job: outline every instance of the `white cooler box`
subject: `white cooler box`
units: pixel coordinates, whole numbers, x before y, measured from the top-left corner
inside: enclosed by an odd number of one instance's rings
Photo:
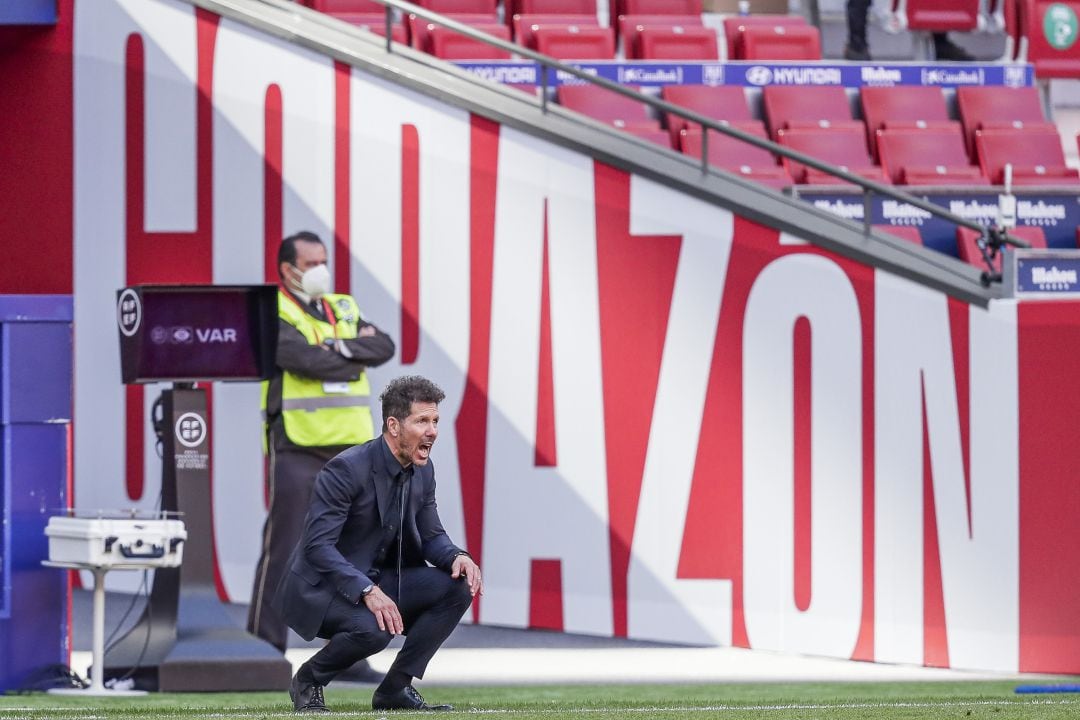
[[[55,516],[49,519],[45,532],[49,540],[49,560],[53,562],[105,567],[118,566],[151,567],[176,567],[181,564],[183,545],[187,535],[183,522],[175,519],[87,518]]]

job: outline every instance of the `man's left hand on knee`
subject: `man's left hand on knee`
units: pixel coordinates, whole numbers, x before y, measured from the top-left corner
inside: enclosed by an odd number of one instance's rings
[[[468,554],[461,554],[453,559],[451,571],[451,577],[455,579],[464,577],[469,587],[470,592],[472,596],[483,595],[483,583],[479,567]]]

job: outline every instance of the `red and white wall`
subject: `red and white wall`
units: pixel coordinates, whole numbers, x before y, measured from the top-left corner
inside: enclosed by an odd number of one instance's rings
[[[368,317],[397,339],[398,357],[370,374],[375,388],[402,372],[427,374],[445,388],[444,425],[435,453],[442,516],[448,529],[484,565],[487,591],[474,616],[479,622],[961,668],[1080,672],[1080,571],[1070,557],[1080,545],[1080,453],[1074,438],[1080,415],[1080,309],[1066,302],[970,308],[939,293],[844,259],[653,182],[370,76],[175,0],[62,0],[60,27],[19,36],[0,60],[0,100],[25,112],[0,116],[8,172],[0,173],[0,226],[13,258],[0,265],[0,292],[73,292],[76,318],[75,502],[79,508],[154,507],[161,482],[148,415],[159,388],[121,386],[114,306],[116,288],[142,282],[273,282],[275,251],[282,235],[309,228],[327,239],[337,288],[354,293]],[[214,539],[221,596],[247,602],[265,512],[257,385],[216,383],[212,389]]]

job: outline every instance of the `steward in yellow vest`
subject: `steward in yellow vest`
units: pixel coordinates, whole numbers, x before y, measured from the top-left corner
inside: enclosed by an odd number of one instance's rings
[[[300,536],[316,474],[327,461],[348,447],[369,441],[382,432],[373,422],[366,368],[381,365],[394,356],[395,346],[390,337],[364,319],[356,301],[349,295],[332,293],[325,247],[317,235],[304,231],[284,239],[278,252],[278,271],[281,283],[278,298],[279,329],[276,353],[277,374],[263,385],[262,401],[269,458],[268,509],[248,620],[248,630],[284,652],[289,634],[284,621],[268,605],[286,568],[287,561]]]
[[[325,264],[325,249],[321,243],[301,240],[294,243],[298,259],[313,251],[315,264],[302,272],[291,263],[283,263],[282,282],[278,297],[279,333],[276,362],[281,373],[263,384],[263,410],[269,426],[270,438],[275,447],[333,448],[332,452],[324,453],[326,460],[345,447],[366,442],[379,434],[380,429],[375,427],[370,406],[370,386],[364,368],[383,364],[393,356],[396,347],[390,337],[365,320],[356,302],[350,295],[329,293],[330,276]]]
[[[363,319],[356,301],[349,295],[325,294],[311,306],[282,288],[278,298],[279,319],[302,336],[307,345],[318,349],[326,356],[338,355],[351,362],[332,380],[325,379],[325,372],[315,376],[307,374],[312,363],[324,364],[323,359],[337,362],[337,358],[314,358],[304,368],[283,369],[280,378],[278,411],[283,424],[284,436],[293,444],[305,447],[348,446],[365,443],[377,434],[370,406],[370,385],[364,369],[366,364],[353,357],[348,341],[357,339]],[[267,381],[264,385],[268,397],[274,381]],[[387,349],[392,356],[393,344],[389,341]],[[280,328],[287,336],[293,334],[289,329]],[[319,309],[323,310],[318,318],[313,312]],[[366,359],[370,363],[373,358],[368,354]]]

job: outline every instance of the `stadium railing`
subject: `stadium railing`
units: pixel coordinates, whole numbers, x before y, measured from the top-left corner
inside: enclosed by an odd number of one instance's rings
[[[1022,248],[1030,247],[1027,242],[1001,228],[984,225],[961,216],[933,203],[884,183],[878,182],[733,126],[727,125],[693,111],[626,87],[616,82],[593,75],[569,62],[559,60],[510,41],[489,35],[471,26],[404,0],[371,0],[385,8],[385,51],[395,53],[392,31],[395,10],[427,20],[472,39],[534,61],[540,66],[540,91],[537,96],[542,112],[546,114],[550,105],[549,90],[552,86],[552,73],[561,73],[584,83],[595,85],[650,106],[657,114],[679,117],[686,126],[700,126],[701,148],[698,160],[702,174],[709,174],[709,133],[718,133],[738,140],[860,188],[866,210],[862,226],[864,235],[873,236],[871,205],[874,195],[880,195],[909,205],[955,225],[975,231],[981,239],[978,244],[987,268],[982,274],[983,285],[1000,282],[1002,278],[996,261],[997,251],[1007,245]],[[336,22],[327,15],[326,22]],[[272,4],[279,4],[272,0],[263,0]]]

